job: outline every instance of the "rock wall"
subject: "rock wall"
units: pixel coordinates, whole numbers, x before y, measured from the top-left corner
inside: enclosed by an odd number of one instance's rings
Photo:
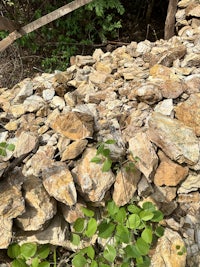
[[[91,56],[77,56],[71,59],[71,66],[64,72],[57,71],[53,74],[43,74],[32,79],[27,78],[9,90],[5,88],[0,88],[0,141],[15,144],[15,152],[7,151],[7,155],[0,158],[0,249],[6,248],[13,240],[46,243],[72,248],[69,239],[70,223],[82,215],[80,207],[89,203],[94,206],[102,206],[106,199],[112,197],[117,205],[125,205],[135,196],[139,201],[152,200],[166,215],[164,222],[166,229],[165,234],[160,240],[152,259],[152,266],[190,266],[199,266],[200,262],[200,149],[200,18],[200,1],[183,0],[178,3],[178,10],[176,15],[178,35],[168,41],[160,40],[153,43],[146,40],[139,43],[133,42],[114,51],[105,53],[98,48]],[[96,153],[96,142],[116,139],[116,144],[110,146],[113,162],[133,161],[136,166],[136,171],[127,175],[123,166],[121,172],[115,173],[111,170],[105,173],[101,171],[102,165],[90,162]],[[187,247],[187,255],[178,256],[174,251],[175,243]],[[140,159],[135,163],[135,156]]]

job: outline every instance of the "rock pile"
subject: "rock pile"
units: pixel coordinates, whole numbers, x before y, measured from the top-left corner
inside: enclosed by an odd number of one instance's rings
[[[107,198],[112,197],[117,205],[126,205],[134,196],[139,200],[153,201],[166,215],[164,222],[166,229],[165,234],[160,240],[152,259],[152,266],[192,267],[200,265],[200,148],[200,14],[200,5],[198,1],[181,0],[178,5],[177,18],[178,36],[167,41],[159,40],[153,43],[146,40],[137,44],[133,42],[114,51],[105,53],[100,49],[95,50],[92,56],[77,56],[71,59],[71,66],[65,71],[52,74],[43,74],[32,79],[27,78],[10,89],[0,88],[0,141],[15,144],[15,152],[8,151],[6,156],[0,158],[0,178],[8,166],[14,166],[7,176],[0,180],[0,249],[6,248],[13,240],[46,243],[72,248],[69,239],[70,224],[83,215],[80,208],[88,202],[94,206],[101,206]],[[102,173],[102,164],[95,164],[90,161],[96,154],[96,142],[115,139],[117,143],[110,146],[113,162],[134,161],[137,170],[127,175],[122,164],[122,169],[115,174],[112,170]],[[175,245],[186,246],[188,252],[181,256],[176,253]],[[135,156],[140,159],[135,163]]]

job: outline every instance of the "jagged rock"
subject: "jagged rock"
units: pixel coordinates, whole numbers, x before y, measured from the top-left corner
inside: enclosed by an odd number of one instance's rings
[[[49,101],[52,100],[55,94],[55,92],[54,88],[49,89],[43,90],[42,95],[42,96],[45,101]]]
[[[148,123],[149,125],[149,136],[150,140],[163,150],[165,154],[171,158],[179,163],[186,163],[190,165],[194,165],[198,161],[199,155],[199,149],[198,140],[193,131],[193,130],[177,120],[170,118],[159,113],[154,112],[150,118]]]
[[[106,192],[108,191],[115,180],[115,178],[114,174],[110,171],[103,173],[102,170],[102,164],[98,164],[91,162],[91,160],[96,154],[97,150],[94,148],[87,148],[83,154],[82,159],[78,161],[77,166],[73,171],[73,172],[75,176],[74,178],[79,187],[77,189],[81,192],[79,193],[83,194],[85,199],[93,202],[97,202],[103,200],[104,197]]]
[[[178,255],[179,250],[184,249],[185,245],[181,237],[178,233],[167,228],[165,230],[164,236],[159,239],[158,244],[156,247],[156,251],[152,258],[150,267],[166,266],[175,267],[185,267],[186,265],[186,253],[183,253],[183,255]]]
[[[198,93],[199,91],[200,78],[200,74],[194,74],[190,75],[185,78],[185,82],[186,86],[187,86],[186,91],[188,94]]]
[[[22,155],[32,151],[35,147],[36,146],[37,138],[34,133],[28,132],[22,132],[18,138],[16,143],[14,155],[16,157],[20,157]]]
[[[27,112],[34,112],[38,110],[44,105],[45,105],[45,103],[41,96],[36,95],[32,95],[32,96],[26,98],[24,102],[23,101],[24,113]]]
[[[57,208],[56,201],[48,195],[40,179],[33,176],[28,178],[24,181],[24,182],[22,187],[24,191],[24,197],[26,205],[26,210],[22,215],[17,217],[16,222],[19,227],[25,231],[35,231],[40,229],[56,214]]]
[[[71,173],[67,167],[67,165],[63,163],[59,162],[56,162],[50,166],[48,166],[43,170],[42,174],[43,180],[43,184],[46,190],[49,194],[49,195],[53,197],[57,200],[67,205],[71,206],[75,204],[77,200],[77,195],[76,190]]]
[[[71,224],[75,222],[78,218],[81,218],[85,216],[82,210],[81,209],[82,207],[86,207],[86,205],[83,201],[79,201],[72,207],[70,207],[63,204],[61,205],[62,213],[64,217],[64,218],[67,222]]]
[[[198,2],[194,3],[196,2],[192,3],[186,8],[186,14],[187,16],[200,17],[200,7]]]
[[[199,67],[200,65],[200,56],[199,54],[191,53],[189,54],[187,54],[181,64],[181,67],[189,67],[194,66]]]
[[[170,116],[173,116],[173,112],[174,108],[172,99],[166,99],[162,101],[161,101],[155,106],[154,111],[157,112],[158,112],[164,115],[172,117]]]
[[[73,140],[83,139],[88,137],[92,137],[93,133],[93,117],[90,115],[85,113],[75,112],[68,112],[68,113],[57,116],[51,125],[52,128],[57,132]]]
[[[76,158],[78,156],[83,152],[87,145],[88,141],[86,140],[77,140],[68,145],[64,151],[63,150],[61,161],[63,161]]]
[[[198,94],[192,94],[187,100],[183,102],[178,104],[175,108],[175,110],[176,118],[181,121],[186,125],[192,128],[197,136],[200,136],[200,93],[196,93]]]
[[[161,161],[156,171],[154,178],[154,183],[159,186],[165,185],[168,186],[177,186],[180,182],[184,180],[188,173],[188,169],[187,167],[183,167],[180,165],[172,161],[167,157],[160,151],[159,150],[158,156],[159,154],[160,161]]]
[[[118,171],[116,178],[116,180],[114,184],[113,199],[118,206],[122,206],[128,203],[133,197],[133,196],[137,189],[137,185],[141,177],[141,172],[136,169],[136,168],[133,170],[126,170],[126,166],[128,169],[128,164]]]
[[[185,194],[193,191],[197,191],[200,187],[200,175],[194,174],[190,173],[192,174],[189,174],[187,178],[183,182],[178,190],[178,193],[183,193]]]
[[[146,133],[138,132],[134,137],[129,140],[129,151],[130,151],[133,162],[136,161],[133,159],[138,158],[135,163],[137,168],[144,174],[147,179],[151,179],[151,175],[155,170],[157,168],[158,162],[158,158],[156,154],[156,152]]]
[[[91,56],[81,56],[79,55],[75,57],[75,64],[79,67],[81,67],[87,65],[93,65],[95,62],[94,58]]]
[[[139,181],[137,191],[138,189],[138,195],[146,198],[147,197],[151,194],[152,194],[154,190],[153,189],[152,185],[149,183],[148,182],[146,178],[144,177],[146,176],[142,176],[141,180]]]
[[[17,94],[13,100],[13,103],[18,104],[19,104],[23,103],[25,99],[33,94],[33,81],[32,83],[31,79],[26,79],[21,82],[23,83],[18,84],[20,88],[20,89]]]

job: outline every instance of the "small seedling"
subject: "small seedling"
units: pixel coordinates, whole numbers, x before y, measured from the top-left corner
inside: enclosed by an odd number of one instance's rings
[[[6,142],[0,142],[0,156],[4,156],[3,157],[7,156],[7,154],[6,150],[13,151],[14,151],[15,147],[15,145],[13,144],[9,144]]]

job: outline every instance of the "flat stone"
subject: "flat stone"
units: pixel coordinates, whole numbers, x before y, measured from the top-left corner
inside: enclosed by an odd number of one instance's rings
[[[79,192],[83,195],[85,200],[95,202],[102,201],[106,193],[110,188],[114,182],[115,181],[115,177],[111,170],[107,172],[102,172],[102,168],[103,164],[102,163],[98,164],[91,162],[91,159],[95,156],[97,151],[96,148],[87,148],[84,152],[81,160],[79,160],[75,169],[73,169],[74,177],[75,181],[78,185],[79,187],[77,188]]]
[[[87,145],[88,141],[86,140],[77,140],[68,145],[64,151],[63,150],[61,161],[63,161],[76,158],[78,156],[83,152]]]
[[[46,190],[49,194],[51,196],[55,198],[56,200],[61,202],[69,206],[72,206],[76,203],[77,199],[77,195],[76,190],[71,172],[69,171],[66,164],[60,162],[56,162],[51,166],[46,168],[42,173],[43,180],[43,184]]]
[[[45,105],[45,103],[42,97],[41,97],[37,95],[32,95],[28,97],[27,97],[23,103],[24,108],[25,112],[34,112],[38,110],[44,105]]]
[[[154,192],[152,191],[154,191],[152,186],[145,177],[146,176],[142,176],[141,180],[138,182],[138,186],[137,191],[138,189],[138,195],[146,198],[147,197],[151,194]]]
[[[157,168],[158,162],[158,158],[156,154],[155,150],[146,133],[138,132],[134,137],[129,140],[129,151],[131,155],[131,159],[134,163],[134,158],[138,157],[138,159],[135,163],[136,167],[144,174],[147,179],[151,179],[151,174],[156,171],[154,170]]]
[[[109,80],[110,77],[107,73],[98,71],[96,71],[92,72],[89,76],[90,83],[91,81],[94,84],[98,84],[96,85],[100,84],[105,83]]]
[[[158,112],[164,115],[168,116],[172,116],[173,114],[173,112],[174,108],[172,99],[166,99],[162,101],[161,101],[155,106],[154,111],[157,112]]]
[[[87,65],[92,65],[96,62],[95,59],[91,56],[85,56],[77,55],[75,58],[75,64],[79,67],[81,67]]]
[[[154,183],[158,186],[166,185],[167,186],[177,186],[180,182],[184,180],[188,173],[188,169],[187,167],[183,167],[180,165],[176,163],[175,163],[167,157],[165,156],[163,152],[159,151],[159,157],[161,162],[160,163],[156,171],[154,178]]]
[[[198,191],[200,187],[200,175],[196,174],[189,174],[187,178],[183,182],[178,190],[178,193],[186,194],[193,191]]]
[[[187,100],[178,104],[175,108],[175,110],[176,118],[181,121],[186,125],[192,128],[197,136],[200,136],[200,93],[196,93],[191,95],[190,96]]]
[[[184,248],[185,246],[184,242],[181,237],[178,233],[167,228],[165,230],[164,236],[159,239],[157,244],[155,253],[152,257],[151,262],[151,267],[165,266],[176,267],[185,267],[186,265],[186,257],[187,253],[183,253],[183,255],[178,255],[178,251],[177,247],[180,247],[180,249]]]
[[[170,118],[159,113],[154,112],[150,118],[148,122],[149,126],[149,137],[151,141],[161,148],[166,155],[173,160],[177,161],[179,163],[186,163],[190,165],[193,165],[198,162],[199,156],[199,146],[197,137],[195,135],[193,130],[177,120]]]
[[[75,222],[78,218],[84,218],[85,216],[81,208],[84,207],[86,208],[86,204],[82,201],[78,201],[73,207],[70,207],[66,205],[62,204],[61,207],[63,216],[66,221],[71,224]]]
[[[57,208],[56,202],[55,199],[51,198],[46,191],[40,179],[33,176],[28,178],[27,178],[23,184],[24,195],[26,206],[26,210],[22,215],[17,217],[16,222],[19,227],[25,231],[35,231],[40,229],[44,227],[45,223],[47,223],[56,214]]]
[[[30,132],[22,132],[18,138],[15,147],[14,156],[16,157],[20,157],[22,155],[32,151],[35,147],[36,146],[37,138],[35,134]]]
[[[129,202],[133,197],[133,196],[137,189],[137,185],[141,177],[141,172],[136,169],[127,171],[125,165],[117,174],[115,184],[114,182],[114,187],[113,196],[112,196],[114,201],[117,206],[123,206]]]
[[[63,135],[72,140],[74,140],[83,139],[88,137],[92,137],[93,133],[93,117],[90,115],[85,113],[75,112],[68,112],[68,113],[57,116],[55,120],[51,123],[51,127],[57,132]]]
[[[185,79],[185,83],[187,87],[186,90],[186,92],[190,94],[195,93],[199,93],[200,91],[200,85],[199,87],[200,81],[200,74],[194,74],[187,76]]]

